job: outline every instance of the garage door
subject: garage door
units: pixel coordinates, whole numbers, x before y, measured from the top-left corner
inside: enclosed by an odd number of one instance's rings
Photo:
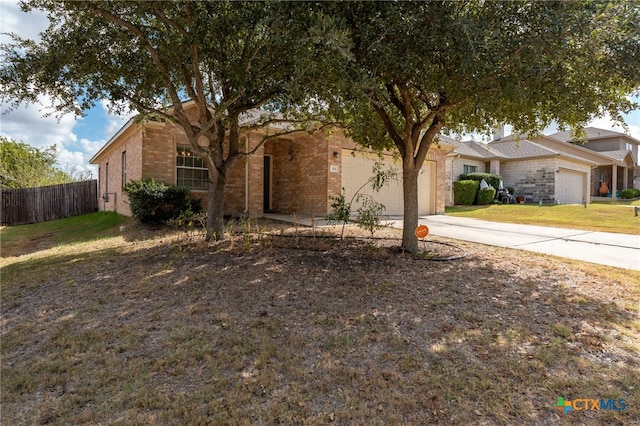
[[[342,187],[344,187],[347,201],[351,199],[358,189],[364,185],[373,174],[373,167],[376,161],[379,161],[378,157],[367,157],[360,153],[353,155],[351,150],[343,150],[342,161]],[[359,193],[370,195],[377,201],[385,205],[384,215],[395,216],[403,215],[403,199],[401,163],[393,161],[392,156],[385,156],[383,170],[387,170],[391,165],[398,173],[398,181],[393,181],[378,192],[373,191],[370,185],[365,186]],[[420,174],[418,182],[419,193],[418,198],[419,215],[435,214],[435,162],[425,161]],[[355,212],[360,205],[355,203],[351,210]]]
[[[586,173],[565,169],[560,169],[557,175],[556,186],[556,197],[560,204],[581,204],[585,198],[585,191]]]

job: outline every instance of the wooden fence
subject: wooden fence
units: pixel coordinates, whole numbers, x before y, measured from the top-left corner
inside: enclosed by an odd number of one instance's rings
[[[33,188],[13,189],[1,190],[1,225],[17,225],[42,222],[71,216],[93,212],[98,210],[97,188],[97,180],[89,180],[78,182]]]

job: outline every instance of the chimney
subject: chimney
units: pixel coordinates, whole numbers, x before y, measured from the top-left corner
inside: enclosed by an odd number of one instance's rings
[[[501,127],[494,129],[494,135],[493,140],[499,140],[505,137],[505,128],[506,127],[502,126]]]

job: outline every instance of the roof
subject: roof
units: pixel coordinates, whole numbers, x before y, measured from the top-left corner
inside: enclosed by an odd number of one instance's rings
[[[614,159],[621,162],[625,160],[626,157],[631,154],[629,151],[625,150],[616,150],[612,151],[603,151],[599,152],[600,154],[605,155]]]
[[[473,141],[465,141],[461,142],[457,142],[456,148],[455,152],[462,156],[477,158],[479,157],[484,159],[499,158],[504,158],[505,155],[489,146],[489,145]]]
[[[501,153],[505,156],[512,159],[517,159],[537,157],[555,156],[561,154],[558,152],[550,149],[526,139],[521,139],[519,140],[502,140],[494,141],[489,144],[492,148]]]
[[[588,140],[592,140],[604,138],[620,137],[624,137],[632,140],[639,144],[640,142],[632,137],[624,133],[620,132],[592,127],[587,127],[583,130],[586,132],[586,137]],[[567,142],[575,141],[577,139],[571,135],[571,131],[563,131],[548,135],[548,137],[562,141]]]

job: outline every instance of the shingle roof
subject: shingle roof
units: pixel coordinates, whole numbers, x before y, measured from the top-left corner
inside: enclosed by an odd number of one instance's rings
[[[559,153],[555,151],[542,146],[538,144],[525,139],[518,140],[510,140],[504,141],[502,140],[490,142],[491,147],[505,156],[514,159],[524,158],[539,157],[559,155]]]
[[[627,155],[631,155],[630,151],[624,150],[617,150],[613,151],[602,151],[598,153],[605,155],[614,159],[618,161],[624,161],[624,160]]]
[[[469,157],[478,158],[488,159],[493,158],[504,158],[505,156],[501,153],[495,150],[491,147],[489,145],[473,141],[456,141],[454,139],[452,144],[456,146],[455,153],[460,155]]]
[[[612,137],[629,136],[621,132],[620,132],[592,127],[587,127],[584,129],[588,139],[595,139],[599,138]],[[547,136],[555,139],[563,141],[568,142],[575,140],[575,138],[571,136],[571,131],[561,131]]]

